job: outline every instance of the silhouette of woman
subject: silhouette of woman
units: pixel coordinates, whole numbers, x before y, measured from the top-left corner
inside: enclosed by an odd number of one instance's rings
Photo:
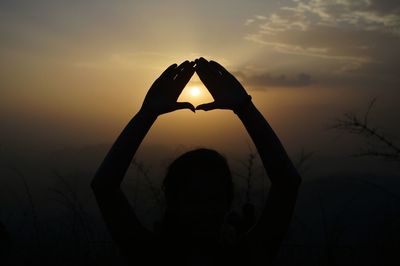
[[[192,62],[186,61],[178,66],[174,64],[167,68],[153,84],[147,94],[140,110],[127,125],[115,142],[99,168],[91,184],[104,219],[115,242],[130,264],[158,265],[161,263],[175,265],[253,265],[258,263],[271,264],[275,258],[288,228],[296,200],[301,179],[275,133],[252,102],[250,97],[237,79],[218,63],[200,58]],[[185,153],[170,165],[163,183],[167,207],[159,233],[151,232],[142,226],[121,189],[120,185],[135,153],[143,139],[158,116],[178,109],[202,110],[225,109],[232,110],[242,122],[253,141],[271,181],[271,185],[268,196],[259,219],[251,229],[244,232],[236,231],[225,222],[233,196],[231,174],[225,158],[215,151],[207,149],[199,149]],[[176,102],[181,92],[192,76],[196,72],[213,97],[215,102],[199,105],[196,109],[192,104],[185,102]]]

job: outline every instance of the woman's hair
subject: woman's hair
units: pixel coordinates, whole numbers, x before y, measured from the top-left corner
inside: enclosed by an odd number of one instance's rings
[[[231,205],[233,198],[233,187],[232,176],[229,167],[225,158],[215,150],[207,149],[202,148],[190,151],[185,153],[172,162],[167,171],[166,177],[163,182],[163,186],[167,207],[174,205],[180,200],[179,196],[182,189],[186,188],[185,184],[189,181],[193,174],[200,171],[202,173],[212,173],[213,182],[217,185],[221,186],[221,193],[226,193],[229,206]],[[207,179],[207,176],[203,177]]]

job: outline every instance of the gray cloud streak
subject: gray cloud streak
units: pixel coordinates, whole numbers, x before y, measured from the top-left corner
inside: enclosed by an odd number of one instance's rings
[[[248,85],[252,86],[251,89],[256,90],[261,90],[265,89],[269,87],[305,87],[310,85],[315,82],[309,74],[304,73],[300,73],[294,77],[289,77],[285,74],[277,75],[273,75],[267,72],[259,74],[249,73],[251,74],[246,74],[242,72],[235,72],[234,75],[238,77],[242,82]]]

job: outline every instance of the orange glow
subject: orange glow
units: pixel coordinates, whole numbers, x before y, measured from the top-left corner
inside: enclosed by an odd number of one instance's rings
[[[179,98],[178,97],[178,101],[183,102],[189,102],[196,106],[200,104],[211,102],[213,101],[213,99],[211,95],[207,89],[199,79],[197,76],[193,76],[192,78],[187,85],[183,90]]]
[[[190,92],[191,96],[195,97],[199,97],[201,93],[200,88],[196,86],[194,86],[190,88]]]

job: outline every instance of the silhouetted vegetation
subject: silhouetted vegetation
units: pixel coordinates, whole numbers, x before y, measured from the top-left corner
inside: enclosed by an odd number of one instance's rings
[[[365,145],[355,156],[365,157],[363,156],[375,157],[390,161],[400,162],[400,146],[396,144],[394,140],[386,135],[384,132],[372,124],[370,120],[370,115],[376,102],[377,98],[374,98],[369,104],[367,109],[364,114],[361,116],[354,113],[345,113],[342,118],[336,120],[335,124],[332,127],[333,129],[342,130],[351,134],[359,135],[361,137],[365,139]]]
[[[394,265],[391,261],[398,262],[396,255],[400,247],[400,214],[397,207],[400,202],[400,195],[384,186],[373,181],[355,177],[351,177],[336,181],[332,180],[328,183],[321,181],[316,188],[315,184],[306,182],[300,192],[300,203],[294,216],[290,230],[281,250],[277,265],[343,265],[343,261],[347,261],[354,265],[375,265],[378,261],[385,265]],[[99,226],[102,222],[93,216],[93,212],[85,202],[85,195],[78,193],[89,193],[84,188],[74,185],[74,180],[85,178],[80,172],[73,175],[64,175],[53,172],[55,184],[48,189],[48,198],[58,206],[56,212],[52,213],[53,219],[48,221],[37,212],[36,216],[38,230],[33,227],[33,213],[32,206],[37,209],[41,207],[33,195],[28,182],[21,182],[21,187],[25,192],[25,201],[29,207],[27,211],[21,212],[21,216],[6,219],[3,215],[3,224],[1,230],[1,256],[7,263],[1,265],[37,265],[39,261],[43,265],[125,265],[116,248],[102,226]],[[380,194],[383,198],[377,202],[371,202],[372,206],[363,206],[367,209],[376,210],[384,208],[382,220],[380,225],[371,224],[369,230],[372,235],[381,235],[375,242],[371,240],[364,244],[347,240],[349,234],[357,227],[348,215],[360,207],[360,202],[371,201],[376,201]],[[147,177],[140,174],[140,170],[136,169],[135,174],[137,178],[143,179],[145,186],[140,192],[158,209],[158,204],[151,190],[158,189],[153,180],[157,177],[151,175],[151,166],[142,165],[143,169],[147,169]],[[26,240],[19,239],[14,231],[10,231],[7,225],[11,222],[19,223],[18,219],[23,219],[27,221],[20,230],[29,232],[33,238]],[[245,180],[250,154],[243,161],[243,167],[236,177],[236,181],[240,183]],[[263,198],[262,193],[258,188],[253,186],[251,199]],[[311,222],[307,215],[310,204],[315,204],[314,212],[311,217],[315,217],[315,222]],[[301,198],[312,192],[316,194],[311,202],[302,202]],[[340,190],[351,185],[351,195]],[[240,192],[246,199],[246,184]],[[316,235],[320,235],[322,241],[312,242]],[[302,154],[311,154],[302,150],[297,157],[303,158]],[[255,160],[253,166],[253,173],[259,162]],[[361,218],[367,223],[371,216]],[[368,255],[371,255],[370,264],[366,263]],[[39,232],[37,240],[34,238],[36,230]],[[240,205],[244,202],[239,202],[237,207],[240,211]],[[31,197],[27,196],[27,191],[31,192]],[[148,177],[152,182],[144,181]],[[329,187],[329,194],[324,187]],[[305,161],[298,158],[297,162]],[[333,204],[336,197],[338,202]],[[104,235],[103,239],[97,235]],[[309,158],[306,162],[311,163]],[[365,191],[369,193],[359,193]],[[155,187],[150,188],[151,184]]]

